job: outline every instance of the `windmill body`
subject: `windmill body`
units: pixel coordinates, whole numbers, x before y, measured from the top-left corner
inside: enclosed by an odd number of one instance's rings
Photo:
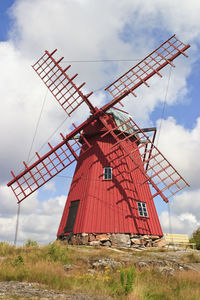
[[[162,232],[150,189],[148,182],[142,185],[139,184],[146,179],[139,169],[131,171],[135,167],[132,161],[129,157],[122,158],[125,154],[123,150],[119,145],[112,147],[115,143],[115,140],[111,134],[104,135],[108,128],[103,127],[100,122],[95,122],[84,131],[88,141],[92,146],[78,161],[67,200],[58,232],[58,237],[63,238],[71,233],[75,234],[88,233],[100,234],[105,233],[127,233],[141,235],[153,235],[162,236]],[[130,152],[135,148],[137,156],[138,154],[136,139],[134,137],[123,142],[123,146]],[[111,128],[116,126],[115,120],[119,120],[120,114],[113,110],[111,119],[107,114],[103,115],[105,119],[109,118]],[[139,211],[138,205],[145,205],[146,211],[146,216]],[[105,178],[105,169],[110,168],[111,175]],[[127,136],[132,132],[127,129]],[[140,164],[143,165],[141,160]]]
[[[86,244],[89,240],[91,234],[96,236],[100,234],[139,236],[144,235],[161,237],[163,234],[153,200],[155,196],[160,196],[165,202],[177,192],[189,185],[154,144],[156,128],[140,128],[131,117],[124,117],[117,106],[129,93],[136,97],[135,90],[142,85],[149,87],[147,80],[155,75],[161,77],[160,71],[168,65],[174,66],[173,61],[180,55],[188,56],[184,53],[190,46],[183,43],[173,35],[135,66],[116,80],[105,89],[112,97],[111,101],[100,108],[93,106],[89,99],[92,93],[86,95],[81,91],[85,83],[78,86],[75,80],[78,74],[71,77],[66,73],[70,66],[64,69],[59,65],[63,58],[58,60],[54,59],[55,50],[51,53],[45,51],[44,55],[34,64],[33,68],[46,85],[57,101],[69,116],[84,102],[90,110],[90,117],[77,127],[73,123],[74,129],[67,135],[61,134],[62,140],[58,145],[54,146],[48,143],[50,150],[45,155],[41,156],[36,152],[37,159],[30,167],[24,162],[25,170],[16,176],[11,170],[13,178],[8,184],[12,189],[19,203],[74,162],[77,164],[66,204],[58,231],[57,237],[61,239],[65,238],[73,240],[73,236],[87,235]]]

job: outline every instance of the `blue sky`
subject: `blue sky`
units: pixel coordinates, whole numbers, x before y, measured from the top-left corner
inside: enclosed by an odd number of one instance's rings
[[[141,126],[159,126],[166,96],[166,102],[158,144],[160,149],[190,183],[191,187],[176,197],[171,201],[174,233],[190,233],[200,224],[200,186],[198,178],[199,167],[200,125],[199,85],[200,65],[199,57],[200,39],[200,4],[194,0],[188,4],[187,0],[181,1],[135,1],[123,0],[117,3],[113,0],[100,1],[94,0],[73,1],[31,0],[1,0],[0,6],[0,79],[2,83],[0,88],[1,106],[0,127],[2,140],[0,174],[0,200],[2,204],[2,211],[0,215],[0,224],[2,228],[0,239],[12,241],[16,216],[16,200],[5,186],[10,179],[9,171],[13,169],[17,174],[22,167],[22,161],[27,159],[44,98],[47,98],[31,152],[31,158],[67,116],[52,98],[43,85],[34,73],[31,66],[42,54],[45,49],[51,51],[58,47],[58,56],[65,56],[65,60],[119,60],[132,59],[133,62],[114,61],[110,62],[86,63],[81,62],[72,64],[73,73],[79,72],[80,82],[86,81],[88,91],[97,90],[93,97],[94,104],[100,107],[105,103],[107,96],[100,88],[107,85],[121,75],[174,33],[185,43],[190,43],[191,47],[187,52],[188,58],[183,57],[175,60],[176,69],[162,71],[163,79],[153,78],[150,82],[150,90],[145,87],[137,91],[138,98],[125,99],[125,110],[129,111]],[[30,237],[43,243],[54,239],[73,174],[74,166],[64,172],[49,184],[23,202],[19,239],[21,243]],[[72,121],[77,125],[88,116],[88,111],[84,106],[64,123],[59,130],[65,133],[70,131]],[[167,205],[157,197],[155,201],[163,229],[166,233],[168,228]],[[53,144],[60,142],[59,131],[50,138]],[[37,227],[30,226],[31,222],[37,222]],[[45,229],[50,228],[51,233]],[[48,151],[44,146],[43,151]]]
[[[12,21],[9,16],[8,10],[10,6],[14,3],[14,0],[2,0],[0,3],[0,25],[1,23],[0,30],[0,40],[2,41],[6,41],[8,38],[9,29],[12,23]]]

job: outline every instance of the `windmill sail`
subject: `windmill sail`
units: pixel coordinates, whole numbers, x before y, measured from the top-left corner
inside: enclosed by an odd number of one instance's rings
[[[70,78],[66,72],[70,67],[70,65],[64,69],[59,65],[63,58],[63,57],[57,61],[53,57],[54,53],[58,50],[54,50],[51,54],[46,50],[45,53],[32,67],[43,81],[50,91],[61,106],[69,116],[84,102],[88,105],[91,111],[94,112],[94,108],[88,99],[92,92],[86,96],[82,93],[81,88],[86,84],[84,83],[77,87],[76,83],[74,81],[78,74],[76,74]]]
[[[84,153],[90,148],[90,145],[80,131],[75,130],[74,135],[70,134],[65,138],[63,136],[63,141],[56,146],[57,147],[52,147],[49,142],[50,151],[41,157],[39,155],[36,151],[36,154],[38,159],[35,163],[28,167],[24,161],[25,170],[17,176],[11,171],[11,173],[13,176],[13,180],[8,183],[8,187],[10,185],[19,203],[47,182],[75,161]],[[76,137],[78,132],[81,137],[81,143]]]
[[[186,45],[177,39],[175,35],[174,35],[162,44],[155,50],[142,60],[136,65],[128,71],[107,87],[104,89],[111,94],[114,99],[107,105],[105,107],[106,110],[111,107],[117,103],[126,96],[131,93],[136,97],[134,90],[138,88],[140,85],[144,84],[149,87],[147,80],[156,74],[161,77],[162,77],[159,71],[167,65],[169,64],[174,67],[173,60],[181,54],[187,57],[188,56],[184,53],[191,45]]]

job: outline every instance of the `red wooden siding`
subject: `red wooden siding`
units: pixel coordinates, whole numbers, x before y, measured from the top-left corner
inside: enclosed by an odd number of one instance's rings
[[[119,146],[111,148],[115,141],[111,135],[107,135],[102,137],[98,134],[88,138],[91,145],[94,145],[88,152],[84,154],[78,162],[74,175],[68,197],[63,214],[58,232],[58,236],[64,233],[64,228],[66,224],[71,201],[80,200],[78,211],[74,227],[73,233],[128,233],[157,235],[161,236],[163,235],[148,183],[141,185],[141,182],[145,181],[144,176],[139,169],[132,171],[135,167],[132,160],[128,157],[121,159],[124,154]],[[145,202],[147,207],[148,214],[148,218],[139,216],[137,201]],[[112,167],[113,177],[111,181],[103,180],[103,167]],[[133,150],[133,147],[137,147],[136,143],[132,140],[123,142],[127,150]]]

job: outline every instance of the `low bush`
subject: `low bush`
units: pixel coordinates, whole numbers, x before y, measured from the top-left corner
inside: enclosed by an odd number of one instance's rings
[[[191,238],[190,239],[190,243],[195,243],[196,245],[196,249],[199,250],[200,250],[200,227],[198,227],[192,234]]]
[[[26,242],[25,245],[25,247],[37,247],[38,245],[37,241],[33,240],[29,238]]]

